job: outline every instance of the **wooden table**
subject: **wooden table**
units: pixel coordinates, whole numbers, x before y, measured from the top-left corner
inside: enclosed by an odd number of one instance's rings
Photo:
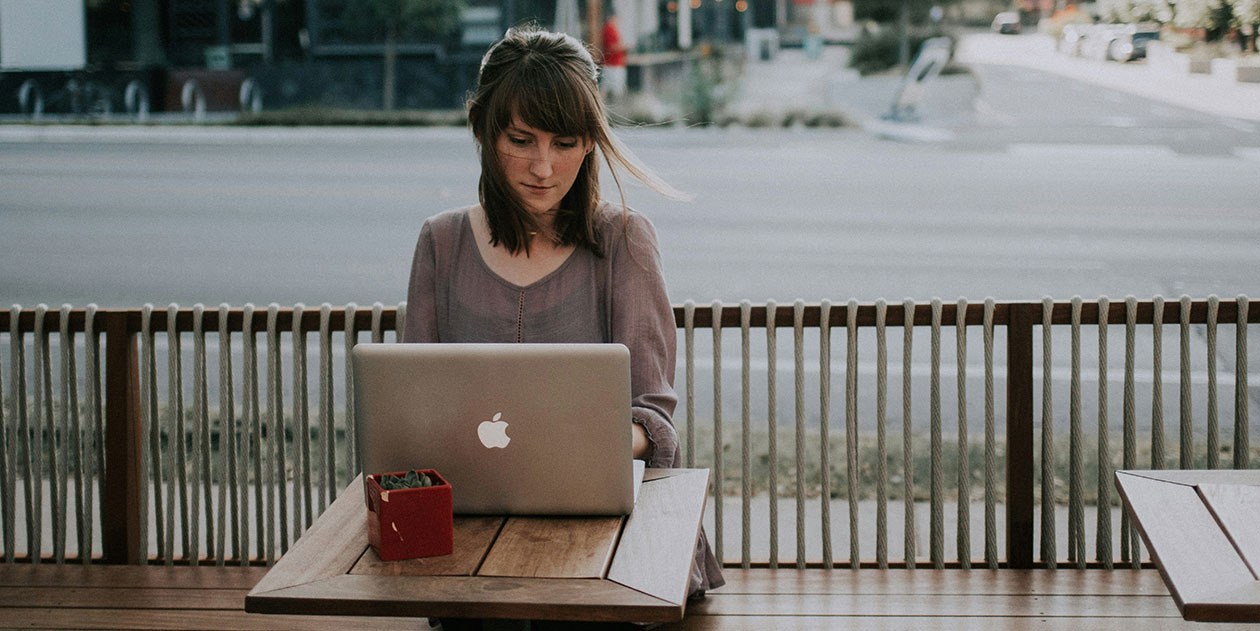
[[[362,477],[356,479],[247,595],[244,610],[255,613],[457,617],[607,621],[668,622],[683,619],[691,564],[704,510],[709,476],[708,469],[648,469],[633,514],[627,517],[493,517],[455,516],[455,553],[445,556],[383,563],[368,544]]]
[[[1116,480],[1127,507],[1183,616],[1186,620],[1225,622],[1260,621],[1260,513],[1260,470],[1210,470],[1206,471],[1117,471]]]

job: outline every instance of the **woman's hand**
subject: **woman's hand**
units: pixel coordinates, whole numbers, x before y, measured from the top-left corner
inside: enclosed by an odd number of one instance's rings
[[[632,434],[633,458],[647,461],[651,456],[651,444],[648,439],[646,432],[642,425],[632,422]]]

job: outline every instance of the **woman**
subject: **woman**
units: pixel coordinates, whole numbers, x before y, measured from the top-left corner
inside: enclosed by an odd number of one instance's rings
[[[611,204],[600,199],[599,157],[608,165],[620,192],[618,166],[663,195],[682,196],[643,167],[610,131],[599,94],[597,65],[581,43],[569,35],[515,27],[483,57],[476,88],[468,103],[469,121],[480,155],[479,205],[445,212],[428,219],[421,229],[410,277],[404,338],[405,342],[483,342],[622,343],[631,351],[633,454],[651,467],[680,467],[678,437],[670,419],[677,401],[673,388],[676,328],[663,281],[655,232],[649,221],[621,204]],[[720,567],[701,536],[689,586],[692,596],[724,584]]]

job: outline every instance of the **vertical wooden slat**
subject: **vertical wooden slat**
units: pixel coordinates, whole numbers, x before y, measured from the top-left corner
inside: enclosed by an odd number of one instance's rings
[[[167,527],[166,536],[170,553],[166,560],[166,565],[172,565],[174,560],[174,538],[176,494],[178,494],[180,531],[183,557],[187,558],[190,552],[188,491],[186,482],[187,474],[187,446],[184,409],[182,363],[182,341],[177,325],[178,305],[170,304],[167,309],[168,383],[167,418],[168,439],[167,460],[168,479],[167,484]]]
[[[805,397],[803,321],[804,313],[804,301],[799,299],[794,302],[793,311],[794,387],[795,437],[796,517],[796,567],[801,570],[806,566],[805,501],[807,468],[805,442]]]
[[[991,569],[997,569],[999,565],[999,557],[997,549],[997,532],[996,505],[998,501],[996,487],[995,385],[993,360],[994,352],[994,342],[993,338],[996,307],[994,299],[990,297],[984,301],[983,323],[984,359],[984,419],[985,479],[985,556],[986,566]]]
[[[1123,469],[1130,470],[1137,468],[1136,406],[1135,383],[1137,299],[1133,296],[1127,296],[1125,303],[1125,354],[1123,414]],[[1141,557],[1136,526],[1132,522],[1126,509],[1121,514],[1121,526],[1122,560],[1130,561],[1132,569],[1140,569],[1140,561]]]
[[[322,458],[320,488],[317,494],[319,499],[319,514],[323,513],[327,506],[335,497],[337,491],[336,484],[333,383],[331,328],[331,304],[323,303],[320,309],[319,343],[320,347],[319,402],[320,439],[319,444]]]
[[[752,485],[751,462],[751,365],[750,354],[751,302],[746,299],[740,302],[741,355],[741,544],[741,568],[748,570],[751,566],[751,507]]]
[[[1164,469],[1166,462],[1165,458],[1162,387],[1163,383],[1162,364],[1162,326],[1165,312],[1163,296],[1156,296],[1153,301],[1152,310],[1153,314],[1152,325],[1152,408],[1151,431],[1151,469]]]
[[[337,483],[337,488],[344,488],[362,469],[361,450],[358,440],[357,418],[355,412],[355,395],[353,373],[353,349],[357,342],[357,329],[355,323],[356,304],[352,302],[345,305],[344,349],[345,401],[344,405],[347,463],[345,474]]]
[[[27,553],[33,562],[38,563],[38,554],[32,552],[38,544],[39,531],[34,528],[35,515],[42,512],[42,507],[36,510],[34,491],[34,481],[36,468],[34,464],[34,445],[27,405],[27,373],[25,357],[25,336],[20,326],[21,307],[15,304],[10,310],[10,330],[11,368],[10,395],[11,414],[17,424],[18,433],[15,443],[15,450],[21,459],[21,470],[23,482]],[[15,462],[15,479],[18,466]]]
[[[876,303],[876,402],[877,459],[876,466],[876,561],[879,569],[887,569],[888,565],[887,553],[888,543],[887,504],[888,500],[887,483],[887,439],[886,434],[887,412],[887,358],[886,335],[887,303],[882,297]],[[824,322],[830,317],[825,316],[820,319]],[[829,504],[829,497],[824,504]]]
[[[34,380],[32,429],[35,436],[30,444],[33,460],[35,497],[34,538],[30,553],[32,563],[42,563],[43,549],[43,483],[46,473],[44,463],[46,450],[51,460],[49,469],[55,469],[55,450],[49,448],[53,443],[51,423],[50,377],[46,377],[49,362],[48,353],[48,334],[46,327],[47,305],[39,304],[36,308],[32,345],[33,355],[32,376]],[[57,508],[56,486],[54,482],[50,487],[49,500],[51,505],[52,519],[56,520]],[[53,522],[54,540],[56,526]]]
[[[269,462],[270,466],[266,468],[269,504],[267,508],[267,565],[275,563],[277,545],[282,555],[288,548],[287,505],[285,452],[286,432],[283,404],[280,332],[278,324],[278,305],[271,303],[268,308],[267,320],[268,360],[267,389],[267,431]]]
[[[1113,569],[1111,506],[1113,477],[1109,447],[1108,386],[1108,339],[1107,335],[1109,312],[1109,299],[1101,296],[1098,300],[1098,371],[1097,454],[1098,461],[1097,481],[1096,540],[1096,556],[1105,569]]]
[[[1080,296],[1073,296],[1071,304],[1071,364],[1069,426],[1069,484],[1068,535],[1069,561],[1074,562],[1079,569],[1084,569],[1087,562],[1084,539],[1083,466],[1081,381],[1081,360],[1080,356],[1083,303]]]
[[[153,304],[145,304],[141,311],[141,330],[140,337],[142,358],[140,383],[141,393],[142,427],[147,436],[148,446],[146,461],[152,485],[152,502],[145,501],[146,506],[152,505],[156,527],[154,532],[158,558],[165,560],[173,552],[166,546],[164,505],[162,494],[163,469],[161,459],[160,421],[157,394],[157,379],[155,341],[152,325]],[[147,542],[143,542],[147,553]]]
[[[241,525],[243,555],[240,561],[242,565],[248,565],[250,558],[250,526],[255,529],[254,539],[258,558],[265,558],[265,528],[263,492],[264,488],[262,468],[265,459],[262,449],[261,421],[259,412],[258,361],[255,330],[253,324],[255,311],[253,303],[246,303],[243,308],[242,338],[243,342],[242,385],[244,393],[242,415],[245,425],[243,431],[249,438],[241,454],[249,454],[249,458],[242,458],[241,495],[244,506]],[[249,485],[254,489],[252,520],[246,495]],[[252,486],[248,483],[252,472]]]
[[[931,310],[930,351],[931,356],[929,394],[930,416],[929,432],[930,450],[930,523],[929,554],[934,569],[944,568],[943,483],[941,422],[940,379],[940,346],[943,304],[939,298],[933,298],[930,304]]]
[[[203,461],[208,462],[208,403],[206,391],[206,365],[204,345],[204,306],[198,302],[193,308],[193,334],[194,344],[193,367],[194,426],[192,430],[191,457],[192,473],[190,483],[191,509],[189,518],[190,540],[191,544],[188,555],[190,565],[198,566],[201,555],[201,535],[202,518],[201,514],[203,466]],[[213,552],[212,519],[207,519],[207,552]],[[212,508],[209,501],[209,480],[206,480],[206,513],[209,518]],[[204,477],[209,478],[209,466],[204,466]]]
[[[1217,296],[1211,294],[1208,298],[1208,312],[1206,325],[1207,351],[1207,372],[1208,376],[1207,397],[1206,439],[1207,443],[1207,469],[1219,469],[1219,447],[1217,393],[1217,323],[1219,315],[1219,300]]]
[[[299,302],[293,308],[292,342],[294,367],[293,372],[293,420],[295,429],[294,436],[294,463],[296,472],[294,493],[295,505],[293,527],[295,540],[313,523],[312,470],[310,448],[310,428],[306,333],[302,323],[305,306]]]
[[[1248,370],[1247,325],[1250,305],[1246,295],[1238,295],[1237,300],[1236,338],[1235,389],[1234,469],[1250,469],[1249,448],[1249,411],[1250,399],[1248,389]]]
[[[917,542],[917,520],[915,508],[915,480],[912,447],[912,359],[915,306],[914,301],[908,298],[902,302],[903,332],[902,365],[902,438],[904,526],[904,554],[907,568],[912,569],[916,568]]]
[[[770,473],[769,490],[769,504],[770,538],[769,565],[773,570],[779,566],[778,505],[777,397],[777,341],[776,328],[777,306],[776,301],[768,300],[765,307],[765,318],[767,353],[767,393],[768,461]]]
[[[1034,304],[1011,303],[1008,310],[1007,339],[1006,454],[1006,537],[1007,567],[1026,570],[1033,566],[1034,546],[1034,461],[1032,346],[1033,338]]]
[[[100,314],[106,335],[106,390],[105,394],[106,454],[104,483],[106,499],[101,506],[103,555],[106,561],[112,563],[140,564],[146,562],[147,550],[141,550],[141,529],[148,526],[142,521],[141,486],[146,483],[141,474],[143,440],[140,414],[138,344],[136,332],[129,325],[126,312],[106,312]]]
[[[857,318],[858,304],[856,300],[851,298],[846,304],[846,332],[847,336],[846,353],[846,439],[850,541],[849,566],[852,571],[860,568],[858,482],[859,469],[858,462],[859,445],[858,424],[858,355]]]
[[[230,309],[227,304],[220,304],[218,312],[219,372],[219,470],[217,479],[219,487],[218,498],[216,556],[216,565],[222,567],[229,555],[228,529],[231,531],[230,543],[232,554],[241,557],[239,520],[240,514],[240,497],[237,486],[236,422],[234,394],[231,334],[228,324]]]
[[[3,538],[4,561],[12,564],[15,560],[16,531],[15,522],[16,504],[15,500],[16,488],[16,437],[13,430],[15,422],[12,414],[6,414],[3,398],[0,395],[0,528]],[[3,393],[4,381],[3,375],[4,371],[3,362],[0,362],[0,393]],[[10,354],[12,355],[13,340],[10,336]]]
[[[1179,468],[1184,470],[1195,468],[1193,448],[1193,411],[1190,378],[1190,314],[1192,302],[1188,294],[1180,297],[1180,364],[1179,395],[1180,409],[1179,419],[1180,437]]]
[[[724,490],[723,407],[721,381],[722,330],[721,323],[722,303],[715,300],[711,306],[712,337],[713,407],[713,478],[714,514],[715,518],[714,531],[714,552],[717,559],[724,559]]]
[[[820,411],[819,428],[821,487],[820,498],[822,549],[822,561],[824,569],[832,569],[834,565],[832,545],[831,516],[831,475],[829,430],[831,398],[831,331],[830,327],[831,301],[823,300],[820,305],[820,353],[819,357],[820,377]]]
[[[69,510],[70,504],[69,481],[71,470],[71,454],[77,450],[77,438],[72,434],[77,427],[77,380],[75,376],[73,335],[69,323],[72,307],[68,304],[63,304],[59,312],[59,349],[60,353],[59,388],[59,408],[56,418],[57,433],[55,444],[58,465],[55,472],[55,483],[58,487],[57,494],[61,497],[59,522],[61,528],[55,545],[59,549],[53,557],[58,564],[65,563],[69,524]],[[77,520],[81,532],[81,519]],[[76,497],[80,486],[76,485]]]
[[[97,504],[103,505],[106,491],[104,483],[105,439],[104,407],[101,362],[101,337],[97,319],[98,307],[93,303],[88,305],[85,317],[85,332],[87,383],[88,389],[88,408],[90,416],[90,442],[86,447],[89,451],[90,484],[95,485],[95,492],[88,494],[87,512],[94,517],[87,520],[87,530],[84,535],[88,545],[89,554],[82,559],[85,564],[92,563],[96,529],[100,514],[93,506]]]
[[[1057,565],[1057,535],[1055,512],[1057,508],[1055,470],[1052,371],[1052,327],[1053,302],[1052,297],[1043,297],[1041,318],[1042,338],[1041,463],[1041,529],[1040,554],[1048,569],[1055,569]],[[1008,398],[1010,388],[1008,372]]]
[[[685,450],[684,466],[690,468],[695,466],[695,382],[694,322],[695,308],[695,303],[689,299],[684,306],[684,341],[686,413]]]
[[[967,335],[966,324],[967,302],[964,298],[959,298],[956,304],[955,331],[956,351],[957,423],[957,446],[958,460],[956,476],[957,484],[957,531],[956,540],[958,559],[962,569],[971,569],[970,535],[970,467],[968,453],[969,444],[967,422],[966,365],[966,345]]]

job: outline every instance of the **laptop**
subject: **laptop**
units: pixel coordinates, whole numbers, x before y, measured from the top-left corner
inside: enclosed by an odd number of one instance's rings
[[[454,511],[461,514],[564,515],[622,515],[631,513],[643,463],[632,459],[629,351],[621,344],[359,344],[352,351],[357,434],[366,474],[416,469],[435,469],[452,484]]]

